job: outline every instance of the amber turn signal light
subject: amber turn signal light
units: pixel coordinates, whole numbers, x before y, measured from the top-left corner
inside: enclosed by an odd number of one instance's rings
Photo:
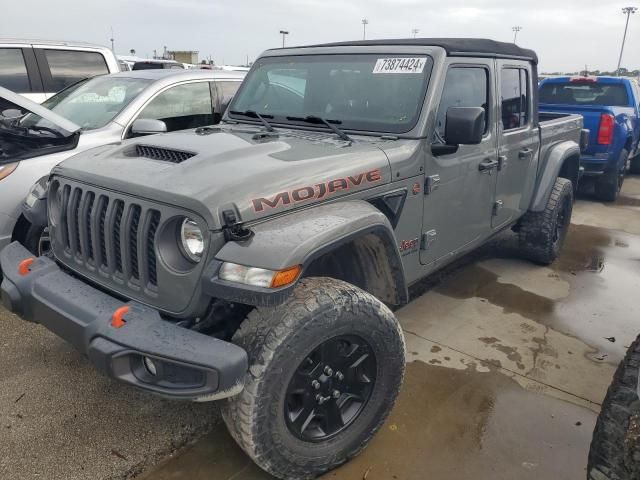
[[[274,276],[271,283],[271,288],[276,288],[285,286],[295,282],[300,274],[302,269],[300,265],[296,265],[287,269],[275,272]]]

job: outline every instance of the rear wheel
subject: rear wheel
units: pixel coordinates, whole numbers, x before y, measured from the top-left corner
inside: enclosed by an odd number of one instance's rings
[[[557,178],[544,211],[526,213],[520,221],[518,227],[518,237],[520,249],[523,257],[541,264],[550,264],[556,259],[560,252],[568,231],[571,219],[573,204],[573,186],[570,180],[562,178]]]
[[[302,280],[288,300],[278,307],[260,307],[251,312],[232,340],[247,350],[249,357],[249,368],[242,393],[226,401],[223,407],[223,417],[233,437],[251,458],[262,468],[276,477],[284,479],[311,479],[340,465],[359,453],[367,444],[383,423],[393,406],[401,385],[404,373],[405,349],[402,333],[397,321],[388,308],[373,296],[345,282],[327,278],[308,278]]]
[[[616,201],[623,184],[627,168],[628,158],[629,154],[627,150],[623,150],[617,165],[617,169],[606,173],[596,180],[595,187],[595,195],[601,200],[607,202],[612,202]]]
[[[587,471],[589,480],[635,480],[640,479],[640,399],[638,395],[638,377],[640,373],[640,336],[629,349],[624,359],[619,366],[603,403],[595,428],[589,454]]]

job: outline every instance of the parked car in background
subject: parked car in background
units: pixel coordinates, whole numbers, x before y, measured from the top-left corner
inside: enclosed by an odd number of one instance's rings
[[[111,50],[105,47],[89,44],[59,41],[0,39],[0,86],[24,96],[38,103],[43,101],[77,81],[93,76],[119,72],[120,68],[117,59]],[[0,112],[6,108],[0,104]]]
[[[161,60],[157,59],[155,60],[150,60],[138,61],[134,63],[131,68],[132,71],[139,70],[164,69],[183,69],[185,68],[183,64],[172,60]]]
[[[150,70],[134,72],[125,72],[92,78],[75,84],[39,105],[0,87],[0,98],[14,107],[3,112],[6,116],[0,116],[0,248],[17,239],[38,254],[47,249],[48,241],[41,229],[34,229],[21,212],[21,205],[30,188],[58,163],[77,153],[94,147],[117,143],[124,139],[138,136],[206,126],[218,123],[228,103],[241,83],[244,74],[240,72],[189,70]]]
[[[640,173],[639,143],[640,135],[640,90],[637,83],[632,79],[613,77],[590,77],[578,76],[550,78],[543,80],[539,85],[540,103],[540,110],[550,112],[575,113],[583,115],[585,127],[590,131],[588,147],[581,157],[581,165],[584,169],[584,175],[595,179],[595,190],[598,197],[605,201],[615,201],[620,190],[628,167],[635,173]]]

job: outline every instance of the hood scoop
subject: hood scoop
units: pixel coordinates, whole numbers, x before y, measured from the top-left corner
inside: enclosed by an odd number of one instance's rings
[[[136,147],[136,156],[148,158],[156,160],[164,161],[179,164],[196,155],[195,153],[179,150],[169,149],[160,147],[137,144]]]

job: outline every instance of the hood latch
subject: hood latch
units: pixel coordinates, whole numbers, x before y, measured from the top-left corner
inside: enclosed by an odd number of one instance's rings
[[[244,227],[238,220],[236,213],[232,210],[224,210],[222,213],[224,223],[223,228],[224,236],[227,241],[244,241],[250,239],[255,233],[249,228]]]

